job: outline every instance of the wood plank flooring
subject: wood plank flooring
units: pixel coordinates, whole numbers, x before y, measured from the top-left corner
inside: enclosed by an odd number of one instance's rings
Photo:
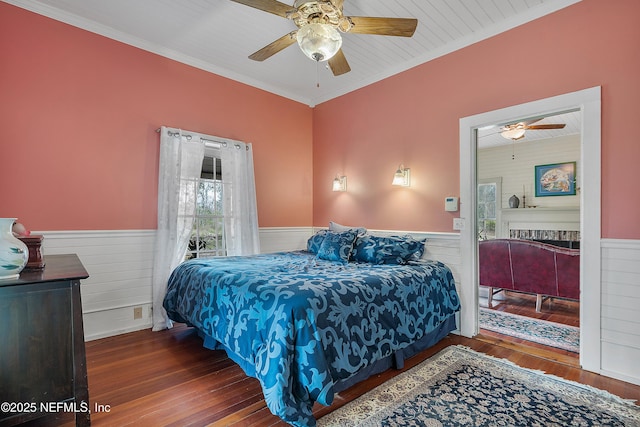
[[[539,313],[535,311],[536,297],[532,295],[515,292],[503,292],[497,295],[498,299],[494,299],[491,309],[572,326],[579,327],[579,312],[580,306],[579,302],[559,299],[549,299],[544,302]],[[579,354],[555,348],[513,337],[507,336],[491,331],[481,329],[477,339],[503,346],[518,349],[534,355],[573,366],[579,367]],[[479,303],[480,307],[488,308],[487,298],[480,298]]]
[[[211,351],[202,347],[202,341],[189,327],[178,325],[171,330],[156,332],[145,330],[86,343],[91,408],[101,404],[104,411],[92,413],[92,426],[287,426],[280,419],[272,415],[266,407],[257,380],[247,377],[240,368],[221,351]],[[409,369],[447,346],[461,344],[481,352],[502,358],[506,358],[519,365],[538,370],[607,390],[623,398],[640,400],[640,387],[581,370],[577,365],[577,356],[564,354],[551,348],[538,347],[511,340],[507,337],[483,333],[472,340],[452,334],[433,347],[408,360],[404,369]],[[540,314],[535,314],[535,298],[530,313],[527,301],[519,296],[494,303],[494,308],[513,312],[544,316],[550,319],[562,319],[573,324],[578,321],[575,307],[564,307],[564,302],[556,300]],[[340,393],[331,407],[315,406],[314,413],[319,417],[343,405],[401,372],[400,370],[389,370]],[[59,425],[72,426],[68,420]]]

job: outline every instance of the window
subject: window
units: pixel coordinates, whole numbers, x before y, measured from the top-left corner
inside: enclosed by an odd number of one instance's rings
[[[226,256],[224,229],[222,171],[221,162],[217,149],[206,147],[202,165],[201,178],[198,183],[197,203],[194,223],[185,259]]]
[[[496,239],[496,228],[499,218],[499,197],[501,193],[501,179],[495,178],[493,179],[479,180],[477,198],[477,210],[478,240]]]

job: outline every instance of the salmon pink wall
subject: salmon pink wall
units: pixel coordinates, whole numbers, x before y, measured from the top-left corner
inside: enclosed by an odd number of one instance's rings
[[[319,105],[314,110],[314,226],[325,226],[329,220],[378,229],[419,230],[451,232],[454,213],[444,212],[444,197],[459,194],[459,118],[595,86],[602,86],[602,235],[606,238],[640,238],[640,191],[632,174],[640,158],[640,146],[635,135],[640,97],[640,30],[636,20],[640,15],[640,3],[636,0],[619,0],[613,3],[596,0],[584,1],[507,32],[419,66],[393,77]],[[412,184],[410,188],[395,188],[390,185],[393,174],[399,163],[411,168]],[[331,192],[331,181],[337,172],[348,176],[348,193]]]
[[[0,95],[0,217],[17,217],[31,230],[152,229],[156,228],[158,153],[159,137],[155,130],[164,125],[253,143],[260,227],[287,226],[310,226],[312,221],[312,110],[307,106],[76,28],[0,2]],[[290,181],[284,169],[297,178]]]

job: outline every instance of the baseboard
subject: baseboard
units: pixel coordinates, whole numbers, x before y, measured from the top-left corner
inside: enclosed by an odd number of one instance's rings
[[[135,303],[127,307],[115,307],[103,310],[83,313],[83,320],[85,332],[85,341],[91,341],[93,340],[151,328],[152,324],[151,314],[152,312],[150,303]],[[141,317],[137,320],[132,312],[135,307],[141,310]]]

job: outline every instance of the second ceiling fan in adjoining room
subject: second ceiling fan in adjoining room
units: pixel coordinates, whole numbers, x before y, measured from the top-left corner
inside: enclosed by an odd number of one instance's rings
[[[344,0],[318,0],[314,1],[296,0],[293,7],[275,0],[232,0],[232,1],[283,17],[293,21],[298,28],[283,36],[259,50],[249,56],[252,60],[263,61],[291,45],[297,42],[303,52],[310,58],[318,62],[327,61],[334,75],[339,76],[352,70],[342,50],[342,38],[340,33],[368,34],[390,36],[411,37],[415,32],[418,21],[413,18],[398,18],[347,16],[343,15],[343,6]]]
[[[542,124],[536,125],[532,124],[542,119],[538,119],[536,120],[528,121],[524,121],[516,123],[505,125],[501,128],[500,133],[504,138],[509,139],[515,141],[524,138],[525,134],[527,130],[543,130],[562,129],[567,125],[563,124]]]

